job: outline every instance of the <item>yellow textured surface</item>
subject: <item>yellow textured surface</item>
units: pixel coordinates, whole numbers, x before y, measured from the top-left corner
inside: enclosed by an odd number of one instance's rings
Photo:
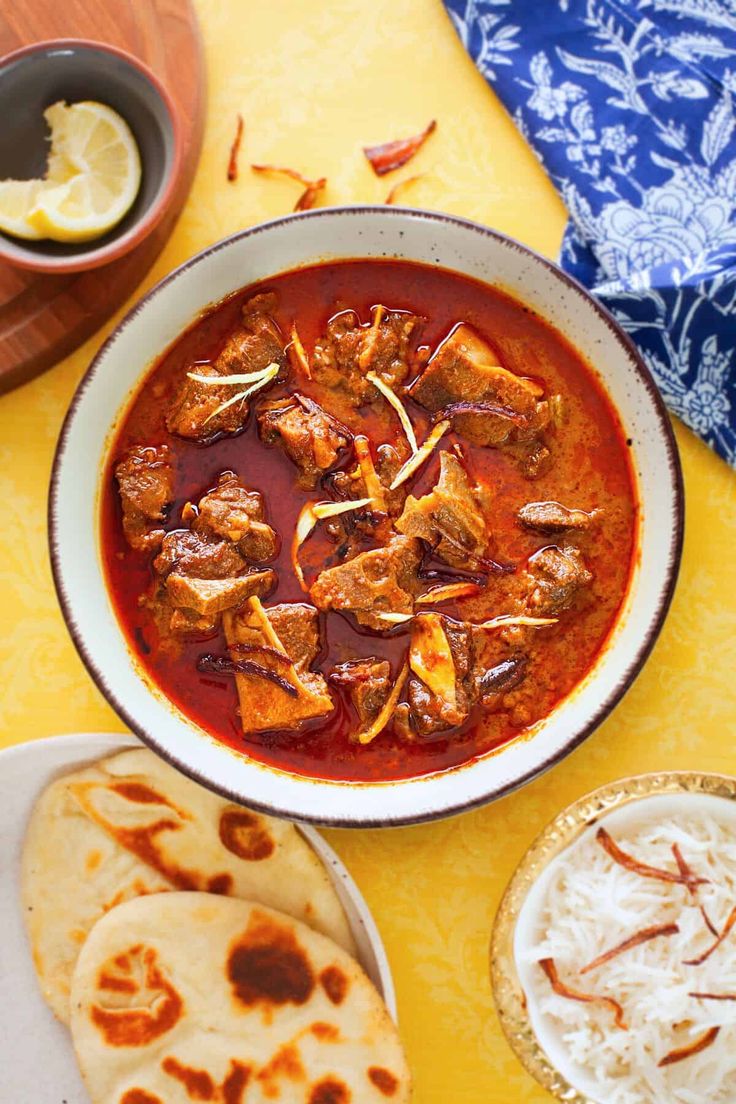
[[[549,1100],[520,1068],[500,1033],[489,992],[487,958],[488,931],[503,888],[527,844],[560,807],[597,785],[626,774],[665,768],[697,768],[736,773],[731,726],[736,716],[736,476],[689,433],[678,426],[688,497],[688,523],[683,569],[672,612],[646,669],[619,709],[585,744],[552,773],[493,806],[437,825],[388,832],[328,833],[363,889],[386,941],[398,988],[402,1031],[415,1074],[417,1104],[503,1104]],[[469,216],[517,237],[553,257],[564,225],[564,210],[540,168],[461,48],[437,0],[249,0],[199,0],[209,74],[209,113],[202,161],[187,208],[146,287],[196,251],[228,233],[292,208],[297,187],[285,181],[256,178],[245,167],[249,161],[281,163],[330,178],[326,202],[382,201],[391,184],[373,177],[360,152],[362,144],[414,133],[436,116],[439,130],[414,163],[397,176],[427,173],[405,199],[410,203]],[[56,436],[75,386],[104,336],[102,332],[54,370],[0,401],[0,738],[5,745],[62,732],[123,729],[94,687],[69,642],[54,596],[46,552],[46,490]],[[237,111],[246,119],[241,180],[230,186],[224,176]]]

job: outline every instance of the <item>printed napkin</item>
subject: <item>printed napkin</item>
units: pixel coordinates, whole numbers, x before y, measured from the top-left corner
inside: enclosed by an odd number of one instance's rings
[[[732,465],[736,466],[736,0],[444,0],[461,39],[539,157],[562,196],[570,215],[559,262],[605,303],[638,346],[671,409]]]

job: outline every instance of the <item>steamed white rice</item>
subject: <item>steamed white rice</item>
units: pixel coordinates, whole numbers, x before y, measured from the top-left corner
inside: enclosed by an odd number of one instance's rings
[[[596,841],[594,827],[549,867],[543,895],[537,903],[533,942],[516,953],[536,1030],[550,1057],[563,1052],[579,1086],[604,1104],[733,1104],[736,1100],[736,1002],[695,1000],[687,994],[693,991],[736,995],[736,928],[702,966],[685,966],[715,942],[697,906],[702,903],[719,932],[736,902],[736,837],[732,818],[695,814],[659,817],[653,812],[637,823],[616,828],[610,817],[600,821],[623,850],[645,864],[677,872],[671,845],[676,842],[695,874],[709,879],[694,899],[685,886],[645,878],[618,865]],[[554,993],[538,962],[553,957],[562,981],[581,991],[611,997],[621,1003],[629,1030],[616,1029],[610,1010],[576,1002]],[[647,927],[677,922],[679,934],[656,938],[616,957],[581,977],[578,970],[602,953]],[[687,1046],[713,1025],[722,1028],[715,1042],[702,1053],[662,1069],[657,1064],[673,1048]],[[709,800],[715,811],[725,803],[718,799]]]

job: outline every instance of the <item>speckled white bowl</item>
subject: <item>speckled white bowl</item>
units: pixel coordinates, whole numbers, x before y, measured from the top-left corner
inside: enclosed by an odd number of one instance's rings
[[[207,248],[164,279],[129,312],[95,358],[76,393],[62,431],[53,470],[49,507],[51,559],[59,598],[71,635],[94,680],[115,710],[144,741],[180,769],[224,795],[277,815],[346,826],[377,826],[422,821],[465,810],[510,792],[559,761],[593,731],[626,692],[651,650],[669,606],[679,565],[683,523],[682,476],[669,419],[654,383],[630,341],[605,310],[557,266],[509,238],[481,226],[449,216],[390,207],[315,210],[260,225]],[[204,308],[236,290],[280,272],[322,260],[362,257],[395,257],[441,266],[498,286],[527,303],[560,330],[596,369],[632,440],[642,511],[637,570],[614,632],[584,681],[530,734],[467,764],[429,776],[387,783],[350,783],[314,780],[257,763],[217,742],[184,716],[144,678],[127,645],[107,593],[99,553],[99,492],[108,441],[140,377]]]

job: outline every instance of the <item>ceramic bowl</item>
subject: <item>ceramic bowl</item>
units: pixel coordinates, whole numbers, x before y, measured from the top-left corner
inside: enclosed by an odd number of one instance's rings
[[[79,387],[63,428],[54,465],[50,498],[50,547],[56,586],[68,628],[94,680],[117,712],[143,740],[183,771],[221,793],[269,812],[299,819],[346,826],[391,825],[427,820],[462,811],[506,794],[558,762],[592,732],[623,696],[645,661],[661,628],[673,591],[680,557],[683,519],[681,472],[669,419],[652,379],[628,338],[599,304],[554,264],[501,234],[458,218],[389,207],[321,209],[260,225],[208,248],[164,279],[129,312],[98,354]],[[329,259],[390,256],[441,266],[504,288],[549,320],[595,367],[631,440],[642,513],[634,577],[615,627],[592,669],[564,702],[532,730],[497,751],[438,774],[393,782],[340,783],[297,776],[253,761],[218,742],[183,716],[143,675],[128,648],[107,593],[99,555],[99,491],[108,442],[139,380],[159,354],[210,304],[242,287],[289,269]]]
[[[0,233],[0,257],[14,265],[43,272],[64,273],[94,268],[119,258],[140,243],[161,220],[172,199],[182,157],[182,136],[176,108],[163,84],[142,62],[122,50],[92,41],[68,39],[30,45],[0,59],[0,108],[4,121],[0,133],[0,163],[4,178],[27,179],[44,176],[48,150],[48,131],[42,112],[56,101],[96,100],[110,106],[127,121],[139,146],[142,168],[142,183],[135,202],[120,223],[102,237],[88,242],[67,244],[47,240],[25,241]]]
[[[575,1061],[557,1023],[539,1008],[537,965],[529,953],[543,938],[542,916],[547,892],[554,881],[561,858],[586,842],[588,836],[603,824],[615,837],[653,819],[660,824],[677,815],[711,816],[736,834],[736,778],[722,775],[691,772],[671,772],[636,776],[616,781],[584,796],[560,813],[544,830],[525,853],[508,886],[497,915],[491,941],[491,978],[499,1019],[507,1040],[528,1072],[556,1098],[569,1104],[606,1104],[593,1070],[585,1068]]]

